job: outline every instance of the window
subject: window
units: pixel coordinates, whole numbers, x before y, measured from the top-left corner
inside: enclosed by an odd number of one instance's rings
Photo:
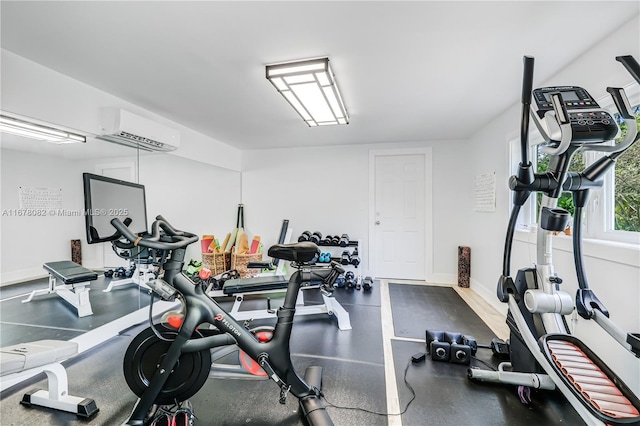
[[[613,199],[614,201],[612,230],[619,231],[640,232],[640,140],[628,150],[625,153],[616,163],[615,172],[613,179]],[[635,117],[639,133],[640,131],[640,105],[637,105],[631,110]],[[622,131],[622,136],[627,132],[626,125],[617,113],[616,116]]]
[[[586,214],[584,236],[590,238],[637,243],[640,238],[640,140],[624,153],[616,162],[615,169],[607,173],[602,189],[591,191],[589,204],[584,210]],[[549,163],[549,156],[539,151],[542,137],[533,125],[530,137],[530,158],[537,173],[545,172]],[[522,209],[518,223],[521,229],[536,228],[541,197],[539,193],[536,197],[531,197]],[[569,171],[580,171],[604,154],[594,152],[577,152],[570,163]],[[520,160],[519,139],[511,141],[512,172],[514,173]],[[570,193],[563,193],[558,200],[558,206],[567,210],[573,215],[574,211],[573,201]],[[632,109],[640,133],[640,105],[637,101]],[[605,110],[616,111],[609,98],[598,101]],[[616,113],[616,118],[621,126],[621,133],[617,142],[626,135],[626,125]],[[638,90],[632,89],[633,94],[637,96]]]

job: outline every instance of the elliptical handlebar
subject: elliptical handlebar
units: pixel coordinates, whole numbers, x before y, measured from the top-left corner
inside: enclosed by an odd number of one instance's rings
[[[640,65],[633,56],[629,55],[619,56],[615,59],[623,64],[623,65],[636,81],[640,85]]]
[[[562,154],[567,150],[572,141],[572,130],[568,112],[560,92],[551,94],[551,102],[553,106],[554,113],[553,117],[560,128],[561,139],[559,144],[554,148],[550,146],[541,146],[541,151],[550,155],[555,156]]]
[[[151,235],[145,236],[137,236],[121,221],[117,218],[112,219],[111,223],[121,235],[133,243],[134,246],[138,246],[155,249],[164,250],[170,250],[183,248],[194,242],[198,241],[197,235],[184,231],[177,230],[166,221],[160,214],[153,223],[151,229]],[[171,239],[171,241],[162,241],[163,233]]]
[[[522,105],[521,130],[521,165],[526,167],[529,163],[528,152],[528,143],[529,125],[531,98],[533,87],[534,64],[535,60],[533,56],[523,56],[523,63],[524,66],[521,101]]]

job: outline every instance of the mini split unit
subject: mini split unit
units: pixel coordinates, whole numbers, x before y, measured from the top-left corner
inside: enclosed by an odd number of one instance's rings
[[[102,112],[102,134],[96,138],[123,145],[138,148],[147,151],[159,151],[163,152],[176,150],[180,145],[180,132],[170,127],[118,108],[104,108]]]

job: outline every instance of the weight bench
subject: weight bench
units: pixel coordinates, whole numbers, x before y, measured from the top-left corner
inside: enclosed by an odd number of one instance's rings
[[[68,395],[68,379],[66,371],[60,362],[78,353],[78,343],[54,340],[42,340],[0,348],[0,374],[3,380],[29,370],[38,368],[46,373],[48,380],[48,390],[34,389],[24,394],[21,404],[29,407],[33,405],[41,406],[74,413],[78,416],[87,418],[91,417],[99,411],[93,399],[84,398]]]
[[[245,295],[264,295],[272,293],[282,293],[288,287],[288,279],[284,276],[270,276],[227,280],[224,284],[222,290],[208,292],[211,297],[217,297],[230,296],[234,297],[234,303],[229,315],[238,321],[276,317],[276,309],[271,309],[269,299],[267,309],[239,311]],[[317,289],[321,285],[312,285],[299,289],[296,305],[296,315],[326,314],[335,316],[340,330],[351,330],[349,314],[333,296],[321,290],[324,304],[310,305],[304,305],[304,291],[311,289]]]
[[[76,308],[79,318],[93,314],[89,298],[89,290],[90,281],[97,279],[97,273],[71,261],[46,262],[42,267],[49,272],[49,283],[48,288],[35,290],[31,292],[29,296],[22,303],[30,302],[35,296],[55,293]],[[63,284],[58,285],[57,280],[61,280]]]

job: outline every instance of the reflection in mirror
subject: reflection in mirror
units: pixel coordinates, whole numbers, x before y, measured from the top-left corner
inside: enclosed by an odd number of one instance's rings
[[[0,314],[3,324],[11,318],[32,318],[44,335],[30,335],[29,341],[53,337],[63,339],[73,338],[84,329],[92,329],[148,305],[149,296],[134,284],[121,286],[104,293],[111,282],[130,280],[125,274],[134,274],[143,280],[151,279],[156,271],[138,264],[138,271],[131,271],[137,264],[118,256],[109,242],[87,245],[82,173],[91,173],[145,185],[149,224],[160,213],[178,227],[200,235],[231,227],[235,220],[235,209],[240,200],[240,173],[170,154],[142,151],[88,137],[87,143],[58,145],[2,133],[0,143],[1,222],[0,297],[3,301]],[[42,268],[45,263],[71,259],[72,240],[80,240],[82,266],[99,273],[98,279],[91,282],[89,295],[94,315],[79,318],[69,304],[54,295],[37,297],[28,303],[21,303],[24,295],[33,289],[47,287],[47,272]],[[0,345],[20,343],[24,333],[3,330]],[[200,249],[195,243],[188,250],[185,259],[201,259]],[[103,272],[123,268],[125,276],[104,277]],[[45,197],[37,200],[28,199],[28,194]],[[25,206],[34,207],[28,211]]]

